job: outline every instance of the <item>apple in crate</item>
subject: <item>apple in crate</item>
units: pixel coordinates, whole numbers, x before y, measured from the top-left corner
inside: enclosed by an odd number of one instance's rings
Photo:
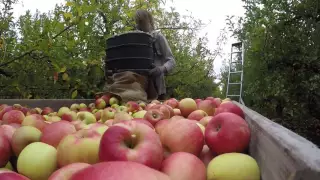
[[[8,162],[10,158],[11,154],[11,148],[9,140],[7,138],[3,132],[4,131],[0,131],[0,167],[4,167]]]
[[[133,118],[144,118],[144,117],[147,112],[146,110],[141,110],[137,112],[132,115]]]
[[[241,108],[237,106],[237,105],[230,101],[228,101],[226,102],[221,104],[216,110],[215,115],[225,112],[228,112],[236,114],[243,118],[245,118],[244,113]]]
[[[174,110],[173,108],[174,116],[181,116],[181,112],[180,109],[175,108]]]
[[[174,112],[172,108],[170,106],[162,104],[159,104],[155,105],[148,109],[151,110],[155,109],[161,111],[163,114],[163,119],[168,119],[172,117],[173,115],[174,117]]]
[[[215,157],[216,157],[216,154],[212,153],[208,146],[206,145],[204,145],[199,157],[205,165],[207,167],[210,161]]]
[[[211,160],[207,168],[207,180],[214,180],[218,179],[227,180],[260,180],[260,170],[258,165],[255,159],[248,155],[240,153],[227,153],[218,156]]]
[[[163,151],[161,143],[159,138],[155,131],[143,123],[139,123],[134,121],[126,121],[112,126],[105,132],[101,139],[101,142],[99,150],[99,157],[100,161],[132,161],[140,163],[155,169],[159,169],[161,165],[163,158]]]
[[[34,114],[26,116],[22,122],[21,126],[31,126],[35,127],[41,131],[43,130],[43,129],[47,124],[45,122],[45,118],[41,115],[37,114]]]
[[[113,124],[116,124],[124,120],[125,120],[129,121],[133,119],[131,115],[130,115],[126,112],[116,112],[115,115],[113,122]]]
[[[213,101],[209,100],[204,100],[200,102],[199,101],[198,108],[200,110],[202,110],[206,112],[209,116],[213,116],[214,115],[216,106]]]
[[[69,122],[77,120],[77,113],[73,111],[69,111],[65,113],[61,116],[61,118],[62,120],[69,121]]]
[[[189,115],[187,118],[191,120],[194,120],[199,121],[203,118],[209,115],[204,111],[202,110],[196,110],[194,111],[190,114]]]
[[[148,126],[153,129],[154,129],[154,127],[151,123],[146,120],[142,118],[135,118],[131,120],[139,123],[142,123]]]
[[[44,107],[42,110],[41,115],[47,115],[55,111],[50,107]]]
[[[178,100],[174,98],[171,98],[167,100],[163,103],[167,105],[168,105],[173,108],[173,109],[178,107],[179,103],[179,101]]]
[[[25,116],[22,111],[16,110],[12,110],[10,111],[5,113],[3,116],[2,120],[4,124],[9,124],[14,123],[21,124],[25,117]]]
[[[9,140],[9,141],[11,145],[12,139],[12,137],[16,129],[15,127],[8,125],[1,125],[0,127],[0,131],[3,132],[3,133],[8,140]]]
[[[229,112],[225,112],[217,115],[211,120],[206,127],[205,132],[205,140],[207,144],[211,151],[219,155],[220,154],[234,152],[243,152],[248,148],[250,140],[250,129],[247,123],[244,119],[237,115]]]
[[[96,122],[98,123],[94,123],[86,126],[85,129],[89,129],[95,131],[101,135],[101,137],[108,128],[109,127],[105,124],[101,123]]]
[[[67,107],[61,107],[58,111],[57,115],[60,117],[63,117],[61,116],[67,112],[72,111]]]
[[[109,103],[111,106],[115,104],[119,105],[119,101],[116,97],[112,97],[109,99]]]
[[[73,104],[70,106],[70,110],[73,111],[77,112],[80,108],[80,105],[78,104]]]
[[[170,123],[170,120],[166,119],[159,121],[156,123],[154,127],[155,127],[155,129],[156,133],[160,134],[160,133],[167,124]]]
[[[206,168],[203,162],[196,156],[192,154],[184,152],[177,152],[172,154],[164,160],[162,164],[161,171],[168,175],[172,180],[206,180]]]
[[[96,100],[95,103],[95,107],[99,109],[104,109],[106,106],[107,105],[104,99],[100,98]]]
[[[75,174],[77,172],[90,166],[90,164],[84,163],[74,163],[63,167],[57,170],[50,176],[48,180],[70,180],[73,174]]]
[[[158,109],[151,109],[147,111],[144,117],[144,119],[145,119],[149,122],[154,126],[158,121],[159,123],[159,121],[164,119],[164,114]]]
[[[170,178],[165,174],[156,170],[139,163],[133,162],[115,161],[111,161],[109,162],[103,162],[92,165],[75,173],[70,180],[126,180],[170,180]]]
[[[101,96],[101,100],[102,98],[106,103],[106,105],[109,105],[110,100],[111,96],[109,95],[105,95]]]
[[[24,176],[12,171],[8,170],[1,170],[0,168],[0,179],[3,180],[30,180],[30,179]]]
[[[0,110],[0,120],[4,120],[3,119],[4,114],[12,110],[16,110],[14,107],[10,106],[4,106],[2,110]]]
[[[99,157],[98,155],[101,136],[98,132],[88,129],[84,129],[80,130],[75,133],[65,136],[60,142],[57,148],[57,156],[59,168],[65,166],[69,164],[80,162],[91,164],[95,164],[99,161]]]
[[[25,147],[21,152],[18,158],[17,163],[17,169],[19,173],[33,180],[37,180],[48,179],[53,172],[57,169],[57,151],[54,147],[44,143],[40,142],[34,142]]]
[[[202,150],[202,148],[204,144],[204,138],[203,133],[199,127],[196,123],[190,120],[185,119],[181,119],[181,120],[172,121],[165,126],[160,132],[160,139],[166,151],[170,153],[179,152],[186,152],[191,153],[197,156],[199,155]]]
[[[139,111],[140,107],[138,103],[133,101],[129,101],[126,103],[127,111],[127,112],[131,112],[134,113]]]
[[[200,125],[201,123],[205,128],[209,122],[213,117],[214,116],[207,116],[203,118],[199,121]]]
[[[78,112],[77,115],[77,119],[82,121],[83,122],[88,125],[89,124],[95,123],[96,122],[96,118],[95,117],[91,112],[83,111],[82,112]]]
[[[107,108],[106,108],[102,111],[101,116],[102,123],[103,122],[105,122],[110,119],[114,119],[114,118],[116,111],[116,110],[110,107],[109,107]]]
[[[34,127],[30,126],[22,126],[15,131],[12,137],[12,141],[11,143],[12,149],[15,155],[18,156],[19,156],[20,152],[28,145],[34,142],[39,142],[40,140],[41,134],[42,134],[40,130]]]
[[[76,132],[74,125],[69,122],[65,121],[58,121],[60,122],[55,122],[46,126],[43,130],[42,133],[40,140],[42,142],[50,145],[56,148],[59,144],[59,143],[65,136]]]
[[[197,105],[195,101],[196,100],[194,100],[190,98],[186,98],[182,99],[179,103],[178,108],[180,109],[182,116],[187,117],[194,111],[197,110]]]

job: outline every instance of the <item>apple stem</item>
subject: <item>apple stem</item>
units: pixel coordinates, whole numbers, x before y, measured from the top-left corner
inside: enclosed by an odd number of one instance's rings
[[[132,150],[136,145],[137,141],[137,139],[138,139],[136,134],[132,134],[131,136],[131,140],[129,146]]]

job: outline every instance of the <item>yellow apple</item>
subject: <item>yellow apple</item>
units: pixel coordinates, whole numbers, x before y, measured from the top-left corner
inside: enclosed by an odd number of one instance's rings
[[[33,180],[41,180],[48,179],[51,174],[57,169],[57,151],[53,146],[40,142],[34,142],[25,147],[20,154],[17,161],[17,169],[19,173]]]
[[[215,180],[219,179],[224,180],[260,180],[260,170],[258,165],[255,159],[248,155],[240,153],[227,153],[218,156],[211,160],[207,168],[207,180]]]

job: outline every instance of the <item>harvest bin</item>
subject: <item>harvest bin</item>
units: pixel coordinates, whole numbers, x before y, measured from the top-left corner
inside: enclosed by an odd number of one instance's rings
[[[257,161],[261,170],[261,175],[263,180],[320,180],[320,149],[314,144],[302,137],[278,124],[273,122],[265,117],[250,109],[236,102],[234,102],[244,111],[246,120],[250,126],[252,134],[249,151],[250,155]],[[10,105],[17,104],[26,105],[30,107],[38,107],[42,108],[48,106],[56,110],[63,106],[69,106],[74,103],[84,103],[88,104],[95,101],[92,99],[79,99],[75,100],[63,99],[30,100],[10,99],[0,99],[0,104],[6,104]]]

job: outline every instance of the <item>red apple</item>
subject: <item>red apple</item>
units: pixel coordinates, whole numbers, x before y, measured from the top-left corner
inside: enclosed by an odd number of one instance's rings
[[[3,119],[4,114],[12,110],[13,110],[15,109],[11,106],[4,106],[2,110],[0,112],[0,120],[4,120]]]
[[[104,99],[100,98],[96,100],[95,103],[95,107],[99,109],[104,109],[106,106],[107,105]]]
[[[31,114],[33,115],[29,115],[25,117],[21,124],[23,126],[31,126],[35,127],[41,131],[42,131],[45,126],[48,125],[44,122],[45,120],[46,119],[42,116],[38,114]]]
[[[4,133],[2,132],[4,131],[0,131],[0,167],[4,167],[8,162],[11,156],[11,150],[10,143],[8,139]]]
[[[60,122],[55,122],[46,126],[43,130],[42,133],[40,140],[42,142],[50,145],[56,148],[59,144],[60,142],[65,136],[76,132],[74,125],[69,122],[65,121],[58,121]]]
[[[174,98],[170,98],[170,99],[165,101],[164,104],[168,105],[173,108],[173,109],[178,107],[179,103],[179,101],[178,100]]]
[[[173,117],[169,119],[172,121],[181,120],[182,119],[186,119],[182,116],[173,116]]]
[[[70,134],[64,137],[60,142],[57,148],[57,158],[59,167],[62,167],[70,164],[79,162],[91,164],[94,164],[99,162],[99,147],[101,136],[98,132],[88,129],[83,129],[76,132],[77,133]]]
[[[7,124],[15,128],[16,129],[21,127],[21,124],[13,123],[9,124]]]
[[[8,112],[7,112],[4,114],[2,119],[4,124],[8,124],[13,123],[21,124],[25,117],[25,116],[21,111],[17,110],[12,110]]]
[[[215,99],[214,97],[208,97],[204,100],[211,100],[211,101]]]
[[[163,158],[163,151],[161,143],[159,138],[155,131],[143,123],[139,123],[134,121],[127,121],[127,122],[114,125],[109,128],[104,134],[101,141],[99,152],[99,157],[100,161],[132,161],[140,163],[155,169],[159,169],[161,165]]]
[[[13,135],[16,129],[17,128],[12,127],[14,126],[6,125],[1,125],[0,128],[0,132],[1,130],[9,141],[11,145],[12,137]]]
[[[189,114],[196,110],[197,110],[197,105],[195,101],[193,99],[189,98],[184,98],[186,99],[182,99],[179,103],[179,104],[178,108],[180,109],[182,116],[187,117],[188,117]]]
[[[103,110],[97,110],[94,114],[95,117],[97,121],[100,121],[101,119],[102,114]]]
[[[61,116],[61,120],[69,121],[69,122],[77,120],[77,113],[73,111],[69,111],[67,112],[66,112]],[[57,115],[56,117],[58,117]]]
[[[199,121],[203,118],[209,115],[204,111],[202,110],[196,110],[194,111],[190,114],[189,113],[188,119],[193,120]]]
[[[102,98],[106,103],[106,105],[109,105],[109,103],[111,96],[109,95],[105,95],[101,96],[101,100]]]
[[[157,122],[163,119],[164,119],[164,114],[158,109],[151,109],[147,111],[144,117],[144,119],[145,119],[149,122],[154,126]]]
[[[41,113],[41,115],[47,115],[55,111],[51,108],[49,107],[44,107]]]
[[[156,133],[160,134],[160,133],[163,129],[170,121],[171,120],[166,119],[158,121],[155,125],[155,129]]]
[[[230,101],[226,102],[225,102],[221,104],[220,105],[216,110],[215,115],[225,112],[228,112],[236,114],[243,118],[245,118],[244,113],[241,108],[237,106],[237,105]]]
[[[203,118],[199,121],[200,125],[201,123],[205,128],[209,122],[213,117],[214,116],[207,116]]]
[[[142,123],[148,126],[153,129],[154,129],[154,127],[151,123],[144,119],[140,118],[135,118],[131,120],[139,123]]]
[[[216,108],[219,107],[222,102],[223,101],[219,98],[214,98],[214,100],[212,100],[216,107]]]
[[[196,156],[192,154],[184,152],[177,152],[172,154],[163,161],[161,171],[168,175],[172,180],[206,180],[206,168],[203,162]]]
[[[30,180],[30,179],[22,175],[12,171],[8,170],[0,170],[0,179],[3,180]]]
[[[243,152],[248,148],[250,140],[250,129],[247,123],[244,119],[237,115],[229,112],[225,112],[217,115],[211,120],[206,127],[205,132],[205,140],[207,144],[211,151],[219,155],[224,153],[237,152]]]
[[[50,176],[48,180],[70,180],[73,174],[77,173],[77,172],[90,166],[90,164],[84,163],[74,163],[63,167],[57,170]]]
[[[205,101],[201,101],[198,105],[198,109],[201,110],[205,111],[209,116],[213,116],[215,111],[216,105],[210,100],[203,100]]]
[[[207,167],[211,160],[215,157],[216,157],[216,155],[210,151],[209,147],[206,145],[204,145],[201,153],[199,157],[205,165]]]
[[[195,122],[188,120],[178,120],[176,121],[172,121],[165,126],[160,133],[160,138],[162,143],[165,148],[165,150],[172,153],[177,152],[186,152],[191,153],[197,156],[199,155],[201,151],[204,144],[204,138],[203,133],[199,127]]]
[[[133,113],[138,112],[140,108],[139,104],[133,101],[128,101],[126,104],[127,109],[128,107],[127,112],[132,112]]]
[[[198,104],[202,101],[204,100],[200,99],[195,99],[196,104]]]
[[[152,103],[148,104],[145,109],[146,110],[148,110],[153,106],[158,104]]]
[[[20,152],[28,145],[34,142],[39,142],[40,140],[41,134],[42,134],[40,130],[34,127],[30,126],[22,126],[15,131],[12,137],[11,145],[13,151],[16,156],[19,156]]]
[[[149,110],[154,110],[152,109],[160,110],[163,114],[163,119],[167,119],[171,118],[174,114],[173,110],[170,106],[162,104],[158,104],[156,105],[155,105],[149,108]]]
[[[86,168],[74,174],[70,180],[106,180],[170,180],[170,178],[165,174],[154,169],[148,167],[139,163],[133,162],[115,161],[111,161],[113,162],[104,162],[93,165]]]
[[[161,104],[162,103],[158,100],[152,100],[151,103],[157,104]]]

